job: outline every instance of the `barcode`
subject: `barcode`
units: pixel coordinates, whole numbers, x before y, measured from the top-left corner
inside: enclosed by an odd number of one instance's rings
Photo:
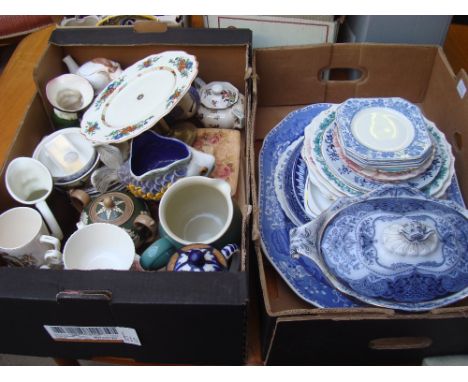
[[[71,326],[43,325],[44,327],[51,337],[56,341],[83,342],[81,341],[96,342],[103,342],[126,343],[141,346],[141,343],[134,328],[114,327],[93,327]]]
[[[91,336],[110,335],[120,335],[116,328],[110,327],[72,327],[48,326],[56,334],[63,334]]]

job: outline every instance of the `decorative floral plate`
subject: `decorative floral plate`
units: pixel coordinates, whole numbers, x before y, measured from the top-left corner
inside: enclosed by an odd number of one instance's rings
[[[333,285],[341,291],[366,303],[389,308],[412,311],[428,310],[454,303],[468,295],[468,255],[466,251],[468,244],[468,211],[452,202],[429,199],[422,193],[414,188],[397,186],[385,186],[378,190],[358,198],[341,198],[325,213],[311,223],[291,231],[291,253],[295,258],[299,255],[313,259]]]
[[[93,103],[84,114],[81,124],[81,132],[91,141],[103,143],[117,143],[131,139],[155,125],[158,121],[171,111],[189,89],[198,72],[198,64],[195,56],[182,51],[167,51],[162,53],[149,56],[137,62],[123,71],[121,76],[108,84],[95,99]]]
[[[297,260],[292,258],[289,254],[289,230],[295,226],[283,212],[276,195],[273,177],[279,158],[291,143],[303,136],[305,127],[321,112],[329,108],[331,104],[314,104],[295,111],[286,116],[279,124],[270,131],[263,143],[259,158],[259,225],[262,248],[266,256],[284,280],[299,297],[316,306],[328,308],[362,306],[362,304],[347,297],[330,285],[323,276],[322,272],[310,258],[302,257]]]
[[[359,158],[370,163],[391,161],[416,162],[425,157],[432,146],[432,142],[426,130],[426,125],[421,112],[417,106],[401,98],[351,98],[344,102],[338,107],[336,118],[339,129],[339,135],[345,151],[349,156]]]

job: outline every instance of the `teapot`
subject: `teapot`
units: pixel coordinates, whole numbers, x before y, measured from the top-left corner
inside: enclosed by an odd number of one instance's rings
[[[102,91],[109,83],[117,78],[122,74],[122,70],[120,64],[114,61],[104,58],[95,58],[87,62],[80,66],[76,63],[70,55],[68,55],[62,59],[70,73],[79,75],[90,82],[96,94]]]
[[[224,271],[228,269],[228,261],[235,253],[239,252],[239,246],[236,244],[229,244],[218,250],[211,246],[206,244],[191,244],[178,249],[170,259],[166,268],[167,271],[173,271],[177,272],[184,271],[201,272]]]
[[[134,242],[136,248],[140,247],[144,244],[154,242],[157,231],[157,225],[155,221],[151,216],[148,208],[145,202],[126,193],[120,192],[111,192],[100,195],[93,199],[84,191],[80,189],[74,189],[69,191],[69,196],[74,207],[81,213],[79,222],[77,224],[78,228],[94,223],[108,223],[116,225],[124,229],[130,236]]]
[[[242,129],[244,122],[244,111],[245,97],[231,83],[215,81],[207,84],[202,87],[200,91],[200,107],[199,105],[197,116],[205,127],[230,129],[228,128]]]

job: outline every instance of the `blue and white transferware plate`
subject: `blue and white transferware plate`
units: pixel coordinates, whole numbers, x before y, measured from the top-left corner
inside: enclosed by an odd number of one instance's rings
[[[423,116],[417,106],[401,98],[351,98],[344,102],[338,107],[336,118],[339,129],[339,135],[345,151],[349,156],[361,159],[370,163],[376,163],[394,161],[419,163],[421,159],[427,157],[432,145],[431,139],[426,130],[426,126]]]
[[[286,215],[294,224],[299,226],[308,222],[314,216],[309,216],[306,210],[304,200],[304,195],[307,179],[308,172],[304,161],[301,156],[301,151],[303,144],[303,137],[300,137],[289,146],[283,153],[278,161],[275,171],[275,191],[282,208]]]
[[[388,308],[412,311],[428,310],[451,304],[468,295],[468,211],[454,203],[430,199],[416,189],[396,186],[385,186],[380,189],[360,198],[352,198],[340,201],[341,207],[335,208],[333,213],[328,213],[312,227],[301,228],[292,233],[291,249],[296,254],[313,257],[335,287],[347,294],[367,303]]]
[[[331,104],[314,104],[295,111],[286,116],[277,126],[272,129],[265,139],[259,157],[259,225],[262,248],[266,256],[284,280],[299,297],[316,306],[329,308],[362,306],[362,304],[344,295],[331,286],[315,263],[307,257],[302,257],[297,260],[292,258],[289,254],[289,230],[295,226],[284,213],[276,196],[273,176],[279,159],[283,152],[296,140],[303,136],[305,127],[321,112],[329,108]]]

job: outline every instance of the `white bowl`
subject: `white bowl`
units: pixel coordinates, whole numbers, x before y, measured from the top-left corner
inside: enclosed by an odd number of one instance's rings
[[[44,164],[49,170],[53,178],[56,185],[64,185],[72,183],[86,175],[96,167],[99,160],[99,155],[91,142],[84,137],[80,132],[80,128],[65,128],[57,131],[45,137],[36,148],[33,154],[33,158]]]
[[[46,96],[50,103],[57,109],[67,112],[76,112],[84,109],[90,105],[94,97],[94,91],[89,81],[75,74],[63,74],[49,81],[46,86]]]

